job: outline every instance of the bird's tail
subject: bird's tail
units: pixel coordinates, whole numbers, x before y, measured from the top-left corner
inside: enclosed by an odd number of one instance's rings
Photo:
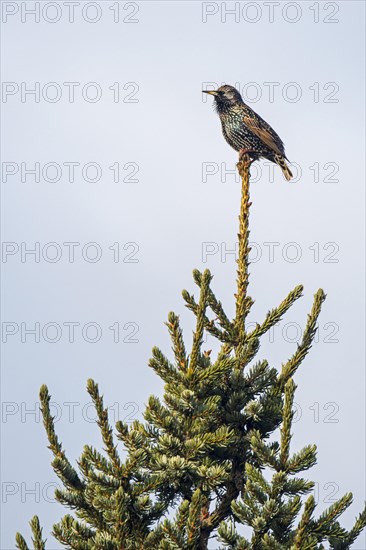
[[[293,175],[286,162],[283,156],[276,154],[274,158],[275,161],[280,167],[286,180],[288,181],[292,179]]]

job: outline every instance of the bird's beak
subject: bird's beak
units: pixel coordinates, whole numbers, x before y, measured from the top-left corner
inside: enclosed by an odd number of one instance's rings
[[[201,92],[205,93],[215,96],[219,95],[218,94],[218,92],[214,90],[204,90]]]

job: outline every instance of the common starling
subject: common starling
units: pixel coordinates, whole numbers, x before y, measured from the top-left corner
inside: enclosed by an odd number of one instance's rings
[[[253,161],[263,157],[279,165],[286,180],[290,180],[293,176],[285,161],[286,157],[283,142],[274,130],[256,113],[247,105],[244,102],[239,92],[233,87],[229,85],[224,85],[216,90],[203,92],[214,96],[216,112],[218,112],[221,122],[223,135],[229,145],[239,152],[239,159],[243,154],[248,154]]]

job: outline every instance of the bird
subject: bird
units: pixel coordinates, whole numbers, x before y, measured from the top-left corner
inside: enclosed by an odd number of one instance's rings
[[[262,157],[267,159],[276,164],[280,167],[285,178],[288,182],[293,176],[286,162],[287,158],[285,154],[284,144],[278,135],[267,122],[262,119],[255,111],[245,104],[239,91],[231,85],[224,85],[215,90],[202,90],[203,92],[214,96],[215,104],[215,108],[220,118],[222,127],[222,132],[225,139],[230,146],[239,153],[239,161],[245,154],[249,155],[252,163]]]

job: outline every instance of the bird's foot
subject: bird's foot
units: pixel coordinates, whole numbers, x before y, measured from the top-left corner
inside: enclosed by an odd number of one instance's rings
[[[249,166],[254,162],[255,158],[250,158],[250,154],[254,154],[256,152],[255,151],[248,149],[240,149],[239,152],[239,163],[241,162],[245,162],[249,164]]]

